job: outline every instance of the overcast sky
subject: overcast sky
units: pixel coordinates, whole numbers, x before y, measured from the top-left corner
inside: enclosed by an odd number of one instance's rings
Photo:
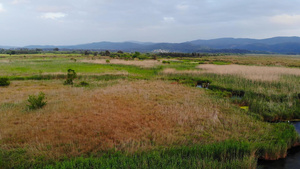
[[[276,36],[300,36],[300,0],[210,0],[101,0],[0,0],[0,45],[12,45],[16,46],[31,45],[69,45],[103,41],[109,41],[120,42],[124,41],[165,42],[181,42],[199,39],[209,39],[225,37],[246,38],[266,38]]]

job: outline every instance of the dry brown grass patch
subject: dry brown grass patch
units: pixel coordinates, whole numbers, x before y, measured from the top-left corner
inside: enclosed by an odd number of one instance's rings
[[[296,68],[275,67],[259,66],[255,66],[235,65],[215,65],[207,64],[205,65],[200,65],[196,67],[202,69],[203,69],[205,73],[227,74],[238,75],[249,79],[258,80],[263,80],[270,81],[279,80],[281,75],[295,75],[300,76],[300,69]]]
[[[32,154],[45,154],[49,158],[59,158],[63,154],[73,156],[115,148],[132,152],[138,149],[148,149],[157,145],[165,146],[175,144],[183,144],[218,141],[234,137],[242,137],[251,121],[247,121],[247,125],[241,120],[241,116],[233,116],[222,113],[218,105],[207,97],[203,90],[176,85],[161,81],[138,81],[134,82],[122,81],[116,85],[105,88],[89,89],[63,86],[61,81],[47,81],[43,82],[33,81],[24,81],[22,82],[14,82],[9,88],[1,88],[0,119],[0,143],[1,148],[9,149],[15,147],[25,147],[30,150]],[[25,111],[27,95],[43,91],[46,95],[48,104],[42,109],[33,111]],[[7,109],[3,103],[15,105]]]
[[[154,67],[162,64],[160,63],[162,62],[160,62],[156,60],[144,60],[140,61],[134,60],[127,60],[129,61],[118,59],[111,59],[109,64],[113,64],[126,65],[131,65],[143,67],[147,68]],[[81,62],[89,63],[102,64],[107,64],[105,59],[98,59],[96,60],[81,60]]]
[[[115,147],[123,150],[125,149],[129,151],[133,148],[144,148],[149,147],[153,143],[161,145],[177,144],[186,142],[189,139],[184,136],[188,133],[200,132],[210,125],[217,124],[219,115],[218,109],[211,106],[211,101],[203,97],[203,92],[197,89],[191,90],[186,87],[171,84],[163,82],[149,82],[145,81],[139,82],[132,82],[103,89],[89,90],[82,88],[74,88],[54,83],[46,82],[17,82],[10,87],[1,90],[1,102],[2,106],[0,110],[1,133],[0,138],[5,145],[11,147],[15,147],[29,145],[38,149],[45,149],[50,146],[53,155],[64,153],[75,155],[82,153],[104,150]],[[42,90],[46,95],[48,103],[46,107],[40,110],[28,112],[24,110],[28,95]],[[17,106],[8,109],[3,108],[3,103],[13,103]]]
[[[11,60],[2,59],[1,58],[0,63],[9,63],[10,61]]]
[[[257,66],[235,65],[217,65],[207,64],[203,64],[196,67],[202,70],[192,70],[178,71],[174,69],[170,68],[165,69],[161,72],[164,74],[200,74],[207,73],[222,74],[235,75],[254,80],[273,81],[280,80],[281,75],[293,75],[300,76],[300,69],[298,68],[275,67],[261,66]]]

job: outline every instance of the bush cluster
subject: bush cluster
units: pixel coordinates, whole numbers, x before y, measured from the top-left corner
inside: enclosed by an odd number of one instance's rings
[[[40,92],[37,96],[35,95],[29,95],[28,101],[29,103],[29,105],[27,105],[30,110],[33,110],[41,108],[45,106],[47,102],[45,100],[44,102],[45,96],[46,95],[42,92]]]
[[[170,61],[167,61],[163,60],[162,63],[165,64],[170,64]]]
[[[68,69],[68,72],[66,82],[65,80],[64,85],[73,85],[73,81],[77,76],[76,72],[74,71],[76,70]]]
[[[9,86],[10,84],[10,82],[8,78],[6,78],[2,77],[1,79],[0,77],[0,86]]]

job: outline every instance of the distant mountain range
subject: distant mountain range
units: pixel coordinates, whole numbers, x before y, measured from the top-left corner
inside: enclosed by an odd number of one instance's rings
[[[128,52],[138,51],[141,52],[165,51],[166,52],[188,52],[217,53],[269,53],[292,54],[300,54],[300,37],[272,37],[274,38],[262,39],[236,38],[223,38],[207,40],[197,40],[180,43],[163,43],[141,42],[132,41],[128,42],[98,42],[85,44],[66,46],[43,46],[37,45],[25,46],[21,48],[29,48],[33,49],[37,48],[44,49],[51,49],[56,48],[68,50],[76,50],[80,49],[85,50],[120,50]],[[13,47],[0,46],[0,48],[11,48]]]

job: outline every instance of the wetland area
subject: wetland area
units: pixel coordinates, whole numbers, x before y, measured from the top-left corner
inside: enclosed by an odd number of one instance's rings
[[[132,58],[133,54],[127,53],[121,54],[115,53],[114,58],[107,56],[96,56],[58,52],[52,53],[17,55],[0,55],[0,167],[5,168],[168,168],[279,168],[293,168],[299,165],[299,138],[300,122],[286,122],[300,119],[300,57],[292,55],[236,55],[191,57],[181,58],[159,57],[153,54],[140,54],[140,58]]]

